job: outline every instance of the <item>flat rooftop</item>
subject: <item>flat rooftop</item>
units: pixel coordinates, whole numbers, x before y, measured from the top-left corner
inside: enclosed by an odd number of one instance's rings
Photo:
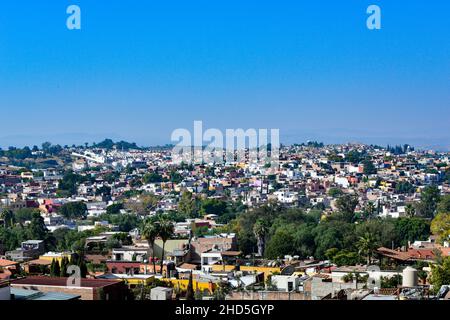
[[[14,300],[59,300],[63,301],[79,299],[81,296],[72,294],[53,292],[48,292],[44,293],[36,290],[28,290],[17,288],[11,288],[11,295],[14,295]]]

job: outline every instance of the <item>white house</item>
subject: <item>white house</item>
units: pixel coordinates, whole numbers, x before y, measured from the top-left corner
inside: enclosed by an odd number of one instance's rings
[[[298,291],[301,282],[300,281],[300,277],[299,277],[295,275],[273,275],[271,278],[272,284],[276,286],[277,287],[279,291],[283,291],[287,292]]]

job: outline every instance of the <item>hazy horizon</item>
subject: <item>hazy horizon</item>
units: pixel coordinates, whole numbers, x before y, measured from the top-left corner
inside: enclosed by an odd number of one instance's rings
[[[322,142],[327,145],[332,144],[361,143],[369,145],[378,145],[382,147],[408,144],[419,150],[431,150],[445,152],[450,151],[450,147],[444,143],[449,140],[443,139],[410,138],[392,137],[361,137],[351,136],[347,138],[344,136],[317,135],[311,134],[300,137],[293,135],[280,133],[280,143],[287,145],[291,145],[297,143],[305,143],[308,141],[313,141]],[[20,136],[0,137],[0,148],[5,149],[11,146],[15,147],[36,146],[41,147],[43,142],[49,142],[63,146],[66,145],[70,146],[74,144],[79,145],[98,143],[106,139],[111,139],[115,142],[121,141],[125,141],[136,144],[141,147],[163,146],[169,144],[175,144],[175,142],[170,140],[150,141],[143,139],[117,135],[118,134],[73,134],[67,133],[63,134],[50,136]]]
[[[450,2],[431,3],[421,0],[404,2],[377,0],[376,4],[381,8],[382,30],[369,30],[366,26],[367,8],[373,1],[350,0],[346,1],[214,1],[201,0],[190,2],[177,0],[169,2],[102,0],[97,1],[77,0],[82,16],[81,30],[68,30],[66,26],[68,2],[19,0],[4,3],[0,12],[0,108],[3,118],[0,134],[0,146],[39,144],[47,140],[57,144],[89,143],[109,137],[148,145],[169,144],[172,131],[178,128],[192,129],[193,120],[202,120],[207,128],[253,128],[280,129],[281,143],[316,140],[328,143],[356,141],[381,145],[407,143],[423,148],[450,150],[450,51],[448,14]]]

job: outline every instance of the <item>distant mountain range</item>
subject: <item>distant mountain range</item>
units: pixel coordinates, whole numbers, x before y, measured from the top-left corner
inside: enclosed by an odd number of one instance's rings
[[[157,141],[146,141],[146,138],[132,139],[123,137],[116,134],[96,134],[74,133],[50,135],[13,135],[0,137],[0,147],[6,150],[9,146],[20,147],[28,146],[31,147],[35,145],[41,147],[42,143],[46,141],[63,146],[66,145],[84,145],[87,143],[90,147],[94,144],[99,147],[110,149],[114,146],[119,149],[125,149],[143,147],[157,147],[170,145],[172,143],[164,139]],[[281,134],[281,144],[291,144],[300,143],[308,141],[320,141],[326,144],[343,144],[351,142],[378,145],[385,147],[388,145],[397,145],[409,144],[419,150],[431,150],[447,152],[450,151],[450,140],[445,138],[395,137],[358,136],[339,134],[334,135],[326,134],[304,133],[290,133],[286,134]]]

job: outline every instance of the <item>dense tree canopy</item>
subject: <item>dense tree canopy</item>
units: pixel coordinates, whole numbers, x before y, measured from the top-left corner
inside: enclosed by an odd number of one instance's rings
[[[423,216],[428,218],[432,218],[436,214],[437,206],[440,200],[440,191],[438,187],[434,185],[432,185],[424,188],[421,194],[421,201],[418,206],[418,208],[419,214]]]
[[[61,206],[60,210],[59,208],[59,213],[66,218],[71,219],[76,219],[85,218],[87,215],[87,207],[85,203],[83,202],[70,202]]]
[[[302,258],[313,256],[319,259],[330,259],[336,263],[343,264],[357,261],[363,262],[374,257],[375,249],[382,246],[387,247],[398,247],[407,245],[408,241],[425,240],[430,236],[430,228],[429,221],[421,218],[377,219],[371,219],[354,222],[349,222],[343,215],[332,215],[329,219],[320,220],[321,211],[311,211],[307,213],[299,209],[288,209],[275,205],[268,205],[241,213],[231,225],[231,230],[238,233],[240,250],[247,254],[257,252],[257,235],[254,231],[255,225],[260,224],[263,219],[269,228],[266,237],[266,245],[265,256],[269,258],[275,258],[290,254],[298,255]]]

